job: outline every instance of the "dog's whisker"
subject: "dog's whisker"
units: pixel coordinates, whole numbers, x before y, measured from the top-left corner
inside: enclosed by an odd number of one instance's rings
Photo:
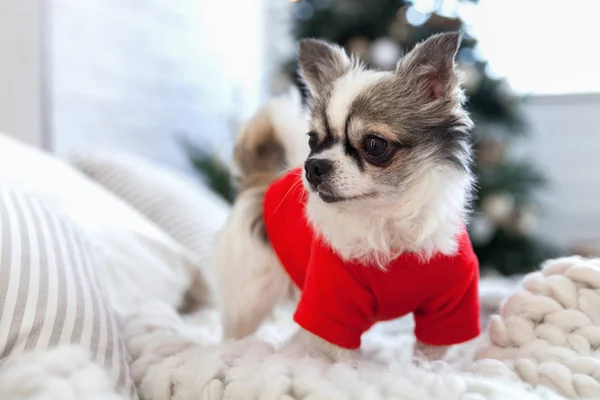
[[[302,186],[302,182],[303,181],[299,180],[297,182],[288,189],[286,193],[282,198],[280,202],[273,212],[273,214],[277,212],[277,211],[281,206],[291,191],[298,188],[298,186]]]

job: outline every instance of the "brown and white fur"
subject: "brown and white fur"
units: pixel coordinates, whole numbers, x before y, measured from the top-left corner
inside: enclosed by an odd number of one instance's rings
[[[216,251],[216,266],[225,338],[239,338],[253,333],[279,300],[290,293],[291,283],[270,247],[262,219],[262,201],[265,189],[274,177],[286,169],[304,164],[303,183],[309,194],[306,214],[311,224],[343,259],[364,261],[383,268],[402,252],[421,252],[426,259],[436,253],[452,254],[456,249],[455,235],[467,216],[473,181],[469,132],[472,123],[463,108],[464,98],[454,60],[460,41],[460,34],[450,33],[434,36],[419,44],[399,62],[395,71],[377,71],[368,69],[348,56],[341,48],[322,41],[310,39],[301,42],[299,48],[300,71],[309,91],[309,114],[307,123],[298,100],[274,99],[252,119],[238,137],[234,157],[239,193],[228,222],[222,231]],[[287,347],[288,351],[321,353],[335,360],[351,356],[351,353],[326,342],[301,329]],[[444,354],[445,349],[418,344],[417,348],[433,359]],[[310,150],[305,144],[308,131]]]

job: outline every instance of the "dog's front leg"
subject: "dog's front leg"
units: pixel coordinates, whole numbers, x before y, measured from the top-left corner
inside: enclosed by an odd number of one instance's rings
[[[360,354],[358,350],[347,349],[334,345],[304,329],[300,328],[298,332],[281,348],[280,353],[293,357],[301,357],[305,356],[324,357],[333,362],[352,362],[358,359]]]
[[[417,341],[413,352],[415,357],[425,358],[430,361],[440,360],[445,356],[450,346],[436,346],[423,343],[424,342]]]

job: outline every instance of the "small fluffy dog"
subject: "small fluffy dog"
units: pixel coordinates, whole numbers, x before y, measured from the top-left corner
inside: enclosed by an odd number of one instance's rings
[[[216,267],[225,338],[240,338],[253,333],[278,301],[299,288],[301,297],[294,317],[301,329],[285,348],[289,351],[321,353],[337,361],[351,356],[360,346],[360,336],[375,323],[414,313],[418,348],[431,358],[441,358],[447,347],[479,336],[478,264],[464,226],[473,183],[469,134],[472,122],[463,108],[464,97],[454,61],[461,39],[457,32],[435,35],[418,45],[398,62],[395,72],[368,70],[337,46],[316,39],[303,40],[299,46],[299,68],[310,94],[308,118],[304,115],[299,97],[274,99],[249,121],[238,137],[234,151],[235,177],[239,192],[231,215],[219,238],[216,250]]]

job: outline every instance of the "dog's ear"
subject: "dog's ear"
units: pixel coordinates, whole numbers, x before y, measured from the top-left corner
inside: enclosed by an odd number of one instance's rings
[[[457,32],[451,32],[434,35],[422,42],[416,45],[413,50],[400,60],[397,66],[396,73],[399,78],[407,81],[418,86],[419,94],[427,101],[432,101],[443,97],[450,92],[453,87],[459,83],[454,61],[462,39],[462,35]]]
[[[347,72],[351,67],[352,62],[343,49],[336,45],[330,44],[322,40],[310,39],[305,39],[300,41],[298,54],[300,74],[307,86],[313,96],[317,96],[318,92],[325,86],[329,84]]]

